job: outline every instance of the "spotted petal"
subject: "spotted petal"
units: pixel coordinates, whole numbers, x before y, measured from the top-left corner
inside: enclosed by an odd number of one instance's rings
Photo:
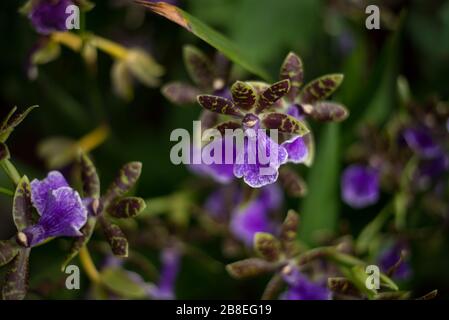
[[[312,81],[305,86],[300,94],[300,98],[301,102],[311,104],[318,101],[323,100],[329,97],[340,85],[343,80],[343,74],[330,74],[318,78]]]
[[[244,110],[251,110],[255,105],[257,101],[258,97],[256,90],[249,84],[241,81],[238,81],[233,84],[231,88],[232,96],[234,103],[240,108]]]
[[[262,92],[260,96],[258,105],[256,109],[256,113],[260,113],[267,109],[288,93],[290,90],[290,81],[287,79],[278,82],[272,85]]]
[[[199,104],[204,108],[210,111],[222,114],[234,116],[243,116],[242,112],[235,106],[233,102],[227,99],[218,96],[208,95],[200,95],[197,99]]]
[[[207,89],[212,87],[213,82],[214,78],[214,73],[211,61],[208,58],[205,54],[195,47],[190,45],[185,46],[183,51],[184,57],[184,61],[190,76],[192,79],[199,87]]]
[[[303,64],[299,56],[292,52],[290,52],[285,59],[282,65],[280,73],[280,79],[289,79],[291,84],[291,88],[287,96],[289,100],[293,102],[297,96],[299,92],[299,88],[301,87],[303,83],[304,73]]]
[[[293,117],[283,113],[271,112],[273,113],[267,113],[260,116],[262,123],[266,129],[276,129],[284,133],[294,134],[299,136],[303,136],[309,132],[309,130],[303,122]]]

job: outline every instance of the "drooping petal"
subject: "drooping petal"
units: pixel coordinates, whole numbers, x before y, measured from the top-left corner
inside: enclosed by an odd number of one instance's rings
[[[233,212],[230,224],[230,229],[234,236],[243,242],[249,247],[253,246],[254,235],[258,232],[272,232],[272,227],[265,204],[261,201],[255,200],[239,208]]]
[[[198,102],[201,106],[207,110],[218,113],[228,115],[240,117],[243,116],[242,112],[235,106],[233,102],[225,98],[219,96],[207,95],[201,95],[197,97]]]
[[[289,289],[285,293],[281,295],[281,299],[286,300],[331,300],[331,293],[325,284],[311,281],[308,277],[301,272],[297,267],[292,265],[288,265],[282,272],[282,276],[285,282],[289,285]]]
[[[378,174],[375,169],[359,165],[352,165],[345,169],[342,176],[341,182],[342,198],[347,204],[355,208],[362,208],[372,204],[376,203],[379,197],[379,183]]]
[[[272,112],[268,112],[270,113],[265,113],[259,116],[263,125],[267,129],[274,129],[278,130],[283,133],[293,134],[297,135],[302,136],[306,134],[310,131],[304,123],[296,118],[291,116],[284,113]]]
[[[409,128],[404,131],[403,135],[405,140],[410,148],[416,153],[426,158],[432,158],[440,154],[441,150],[440,146],[436,142],[433,138],[428,129],[422,128]]]
[[[255,135],[251,136],[245,136],[243,150],[237,150],[237,156],[236,163],[234,166],[234,175],[239,178],[243,178],[246,184],[254,188],[258,188],[275,182],[278,177],[278,170],[281,165],[287,162],[288,154],[285,148],[274,141],[262,130],[257,130]]]
[[[53,190],[63,187],[67,187],[69,186],[63,175],[58,171],[50,171],[45,179],[41,180],[34,179],[31,183],[31,199],[34,206],[37,210],[40,215],[45,211],[48,200]]]
[[[212,87],[214,78],[214,73],[213,66],[209,58],[201,51],[197,48],[191,45],[186,45],[183,49],[184,61],[187,68],[189,74],[192,79],[200,88],[204,89],[208,89]]]
[[[47,199],[45,210],[41,213],[41,217],[36,225],[34,225],[23,230],[23,232],[27,238],[27,244],[32,247],[51,237],[66,236],[81,236],[80,228],[87,222],[87,212],[78,193],[70,187],[61,187],[51,191]]]
[[[308,151],[307,146],[303,138],[299,136],[295,136],[280,144],[287,150],[288,154],[288,161],[294,163],[302,163],[307,159],[308,155]]]
[[[201,93],[199,89],[188,84],[180,82],[172,82],[163,86],[161,91],[164,96],[172,103],[177,105],[181,105],[192,104],[196,102],[196,97]]]

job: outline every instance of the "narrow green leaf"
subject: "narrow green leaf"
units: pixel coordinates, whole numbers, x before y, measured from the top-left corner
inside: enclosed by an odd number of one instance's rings
[[[314,165],[311,168],[307,179],[308,191],[308,196],[304,198],[301,211],[302,222],[298,237],[311,244],[316,243],[320,234],[333,233],[337,225],[337,219],[339,208],[339,138],[340,132],[338,124],[329,124],[322,131]]]
[[[221,34],[214,30],[198,19],[177,7],[163,2],[152,3],[144,0],[135,0],[135,2],[144,6],[156,13],[176,23],[195,35],[222,53],[231,60],[252,73],[266,80],[270,78],[267,72],[263,68],[256,64],[230,40]]]

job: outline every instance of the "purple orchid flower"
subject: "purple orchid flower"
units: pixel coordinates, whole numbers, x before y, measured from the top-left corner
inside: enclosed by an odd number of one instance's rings
[[[288,156],[288,162],[295,163],[295,164],[304,163],[307,159],[309,152],[307,145],[303,137],[298,136],[294,136],[282,143],[282,146],[287,150]],[[304,114],[300,105],[293,104],[288,107],[287,112],[285,113],[299,120],[304,120]]]
[[[368,206],[377,202],[379,197],[379,180],[377,171],[374,169],[360,165],[352,165],[345,169],[342,175],[341,181],[342,197],[345,203],[356,209],[362,208]]]
[[[386,272],[398,262],[400,258],[403,251],[407,251],[407,247],[405,243],[401,241],[399,241],[394,244],[382,252],[378,260],[382,272]],[[404,280],[410,277],[412,272],[411,267],[407,261],[402,261],[399,265],[392,276],[396,279],[400,280]]]
[[[274,229],[274,225],[269,215],[269,213],[279,208],[282,203],[282,192],[277,184],[271,184],[261,189],[257,197],[247,203],[239,205],[231,214],[230,229],[234,236],[243,242],[247,247],[252,247],[255,234],[258,232],[264,232],[273,233]]]
[[[31,182],[31,197],[32,203],[41,217],[36,224],[26,228],[22,232],[25,237],[22,242],[28,247],[32,247],[37,245],[49,238],[62,236],[75,237],[83,235],[80,230],[87,221],[87,211],[77,191],[71,188],[60,172],[56,171],[50,171],[46,178],[40,181],[36,179]]]
[[[424,158],[433,158],[441,154],[441,149],[438,143],[434,139],[428,129],[421,127],[415,128],[409,128],[403,131],[403,135],[406,142],[411,149],[416,153]]]
[[[171,300],[175,298],[175,284],[176,278],[179,272],[181,256],[178,248],[170,247],[163,250],[161,254],[162,265],[162,269],[158,283],[149,287],[148,293],[153,299],[164,300]]]
[[[33,6],[28,16],[33,26],[38,33],[45,35],[49,34],[56,31],[66,31],[66,20],[68,16],[66,12],[67,7],[74,4],[71,0],[60,0],[56,1],[46,0],[42,0],[37,2]]]
[[[300,272],[297,266],[291,265],[287,265],[282,272],[282,276],[284,280],[289,286],[288,290],[282,294],[280,298],[283,300],[330,300],[332,295],[329,289],[323,284],[316,282],[311,281],[307,276]]]

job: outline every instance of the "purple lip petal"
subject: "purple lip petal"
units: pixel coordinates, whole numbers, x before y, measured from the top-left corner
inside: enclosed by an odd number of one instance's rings
[[[290,271],[286,274],[282,273],[282,276],[285,282],[289,285],[289,289],[281,295],[281,299],[286,300],[331,300],[331,293],[325,285],[315,282],[313,282],[300,272],[298,268],[294,266],[291,266]]]
[[[256,232],[268,232],[272,231],[272,227],[268,217],[267,209],[262,201],[255,200],[242,207],[233,212],[230,225],[231,232],[233,233],[235,237],[244,242],[248,247],[252,247],[253,243],[253,239]]]
[[[441,149],[439,145],[435,142],[428,129],[422,128],[411,128],[405,130],[403,134],[405,140],[410,148],[416,153],[426,158],[432,158],[436,156],[441,153]]]
[[[33,26],[39,34],[40,33],[46,35],[56,31],[66,31],[66,19],[70,15],[66,13],[66,9],[68,6],[73,4],[73,2],[69,0],[60,0],[56,2],[47,0],[43,0],[36,3],[33,7],[31,11],[28,16]]]
[[[41,216],[37,224],[27,228],[22,231],[26,234],[29,246],[34,246],[51,237],[66,236],[70,236],[74,237],[82,235],[80,230],[87,220],[87,212],[78,193],[70,187],[62,187],[50,191],[45,204],[45,209],[41,212]]]
[[[246,184],[254,188],[257,188],[274,183],[277,179],[279,174],[278,170],[281,165],[287,162],[288,154],[286,149],[275,142],[261,130],[257,130],[256,137],[250,137],[246,136],[244,142],[244,150],[237,155],[237,162],[234,167],[234,175],[238,178],[243,178]]]
[[[46,178],[40,181],[36,179],[33,180],[30,185],[31,187],[31,199],[34,206],[37,210],[40,215],[45,211],[49,196],[50,196],[52,191],[62,187],[67,187],[69,186],[63,175],[57,171],[52,171],[48,173]]]
[[[303,138],[298,136],[289,139],[282,143],[281,146],[282,146],[287,150],[288,154],[288,161],[294,163],[299,164],[297,163],[302,163],[307,159],[308,155],[308,151],[307,146]]]
[[[266,186],[260,189],[260,193],[257,199],[269,210],[276,210],[280,208],[282,204],[283,196],[282,191],[278,184],[274,183]]]
[[[373,169],[359,165],[350,165],[343,173],[341,181],[342,198],[346,203],[354,208],[362,208],[372,204],[376,203],[379,197],[379,185],[377,172]]]

